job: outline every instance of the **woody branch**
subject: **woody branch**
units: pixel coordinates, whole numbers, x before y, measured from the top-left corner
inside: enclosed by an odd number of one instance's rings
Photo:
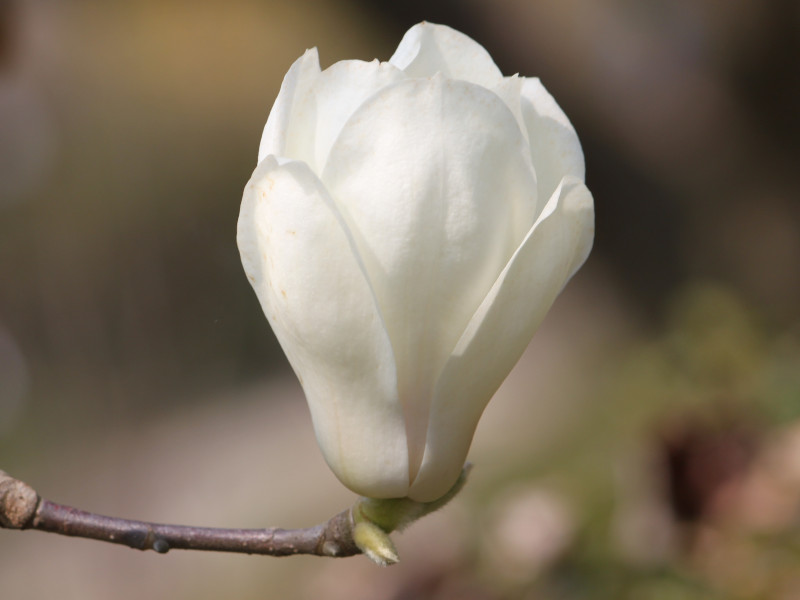
[[[25,530],[30,529],[121,544],[139,550],[154,550],[162,554],[172,549],[217,551],[278,556],[301,554],[336,557],[350,556],[362,553],[353,540],[353,522],[350,509],[343,511],[324,523],[311,528],[297,529],[268,528],[262,529],[230,529],[161,524],[104,516],[57,504],[41,498],[31,486],[0,471],[0,528]]]

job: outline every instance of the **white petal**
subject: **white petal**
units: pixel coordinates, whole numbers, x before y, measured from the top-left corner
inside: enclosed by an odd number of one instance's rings
[[[272,157],[267,157],[256,169],[245,190],[238,225],[238,242],[244,267],[269,320],[306,393],[318,441],[331,468],[345,485],[358,493],[372,497],[404,497],[409,485],[408,457],[403,416],[398,399],[392,349],[373,294],[354,249],[353,242],[337,210],[318,178],[300,161],[281,165]]]
[[[312,127],[313,141],[313,159],[308,162],[316,173],[322,172],[332,145],[347,121],[357,108],[378,91],[407,77],[402,71],[390,64],[377,61],[367,62],[355,60],[339,61],[321,73],[306,100],[307,111],[304,116]]]
[[[281,88],[270,113],[262,135],[259,149],[258,160],[259,164],[267,155],[284,156],[292,156],[304,153],[303,149],[294,148],[291,152],[287,147],[287,143],[291,122],[296,126],[291,129],[296,129],[303,124],[298,119],[296,108],[306,95],[320,73],[318,54],[315,47],[306,51],[292,66],[284,78]],[[293,137],[304,137],[296,135],[300,132],[292,130]]]
[[[525,79],[516,75],[504,78],[496,85],[490,89],[503,100],[516,119],[526,141],[526,155],[530,158],[530,144],[528,137],[527,125],[522,113],[522,89]],[[537,198],[549,198],[549,194],[545,195],[537,194]],[[537,163],[532,163],[535,169]]]
[[[403,70],[411,77],[430,77],[440,72],[446,77],[468,81],[492,89],[502,78],[502,74],[487,51],[479,44],[466,35],[446,26],[424,22],[414,26],[407,31],[389,62]]]
[[[284,104],[279,105],[277,100],[273,113],[278,112],[277,122],[287,121],[283,129],[285,143],[282,148],[283,154],[272,152],[279,155],[306,162],[315,173],[322,173],[330,148],[347,120],[364,101],[381,89],[408,77],[403,72],[389,63],[369,62],[354,60],[341,61],[320,73],[315,50],[313,57],[300,59],[285,77],[287,81],[299,81],[295,87],[290,86],[286,96],[292,98],[291,111],[287,111]],[[317,70],[314,76],[301,77],[302,73],[311,71],[311,58],[313,58]],[[268,127],[274,116],[271,112]],[[272,148],[278,148],[278,144],[272,144]],[[291,75],[296,70],[298,75]],[[287,129],[291,134],[286,136]]]
[[[525,142],[514,116],[498,96],[480,86],[439,76],[432,79],[411,79],[387,88],[369,100],[351,117],[334,145],[322,178],[352,231],[383,314],[397,361],[399,392],[407,423],[412,478],[423,454],[431,392],[440,371],[475,310],[530,227],[536,213],[535,176],[525,154]]]
[[[514,255],[471,320],[443,371],[437,384],[431,412],[424,459],[417,478],[412,483],[409,497],[421,501],[430,501],[443,495],[453,484],[461,471],[479,418],[489,400],[518,360],[550,306],[566,282],[587,257],[592,244],[594,228],[594,212],[591,194],[582,182],[570,177],[563,180],[523,243]]]
[[[537,172],[539,198],[549,198],[565,176],[573,176],[581,180],[585,178],[584,156],[576,132],[567,117],[553,98],[537,78],[523,78],[522,93],[522,112],[531,146],[531,156]]]

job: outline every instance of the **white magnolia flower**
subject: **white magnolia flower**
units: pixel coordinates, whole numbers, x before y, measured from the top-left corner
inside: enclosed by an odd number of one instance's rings
[[[537,78],[503,77],[484,47],[449,27],[423,23],[409,29],[389,62],[342,61],[321,72],[316,49],[308,50],[289,70],[267,121],[260,147],[259,163],[245,189],[238,225],[238,243],[245,269],[267,317],[306,393],[318,441],[329,465],[343,483],[357,493],[374,498],[407,497],[424,502],[438,499],[453,485],[462,468],[479,418],[487,403],[521,355],[556,296],[589,254],[593,238],[593,200],[584,183],[584,161],[577,135],[565,115]]]

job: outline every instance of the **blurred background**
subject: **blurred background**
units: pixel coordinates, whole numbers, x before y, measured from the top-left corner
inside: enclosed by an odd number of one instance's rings
[[[473,442],[471,482],[455,503],[396,537],[403,562],[383,570],[363,559],[272,558],[172,552],[164,556],[35,532],[0,531],[0,580],[4,598],[110,598],[573,599],[799,598],[800,590],[800,4],[792,0],[442,0],[176,1],[7,0],[0,4],[0,466],[52,500],[115,516],[215,527],[310,526],[348,506],[354,498],[329,473],[317,449],[302,394],[244,277],[234,239],[241,191],[254,167],[261,130],[287,68],[307,47],[318,46],[323,68],[342,58],[388,59],[407,27],[422,20],[451,24],[485,45],[505,74],[540,76],[581,135],[598,218],[595,248],[488,409]]]

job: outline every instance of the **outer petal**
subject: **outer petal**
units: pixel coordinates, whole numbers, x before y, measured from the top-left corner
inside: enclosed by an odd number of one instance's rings
[[[329,465],[344,484],[358,493],[375,498],[405,496],[409,485],[408,454],[402,410],[398,401],[392,349],[373,295],[355,251],[353,241],[323,186],[305,163],[289,162],[280,166],[274,157],[267,157],[256,169],[245,190],[238,225],[238,242],[245,270],[257,294],[266,315],[305,390],[319,443]]]
[[[387,326],[397,363],[399,391],[407,423],[412,478],[422,458],[427,426],[427,414],[435,381],[471,317],[528,230],[536,215],[535,176],[525,153],[525,142],[514,116],[499,97],[478,85],[436,77],[432,79],[409,79],[382,91],[362,106],[347,123],[331,152],[322,178],[340,208],[354,235]]]
[[[280,90],[267,120],[260,144],[258,158],[259,164],[267,155],[286,156],[294,157],[295,154],[304,154],[303,150],[295,147],[290,151],[287,147],[287,141],[291,122],[297,123],[296,107],[304,98],[320,73],[318,54],[315,47],[306,51],[292,66],[285,76]]]
[[[487,51],[479,44],[466,35],[446,26],[424,22],[414,26],[407,31],[394,54],[389,61],[412,77],[431,77],[440,71],[445,77],[469,81],[490,89],[496,86],[502,78],[502,74]]]
[[[511,259],[469,323],[437,382],[427,435],[427,443],[421,468],[408,494],[414,500],[428,501],[441,497],[454,483],[463,465],[479,418],[489,400],[518,360],[550,306],[566,282],[587,257],[593,240],[594,216],[592,197],[583,182],[569,177],[562,182],[522,244]]]
[[[585,178],[584,156],[576,132],[567,117],[553,98],[537,78],[523,78],[521,103],[522,115],[528,131],[528,136],[531,146],[531,156],[537,172],[539,198],[550,198],[564,176],[573,176],[581,180]]]

